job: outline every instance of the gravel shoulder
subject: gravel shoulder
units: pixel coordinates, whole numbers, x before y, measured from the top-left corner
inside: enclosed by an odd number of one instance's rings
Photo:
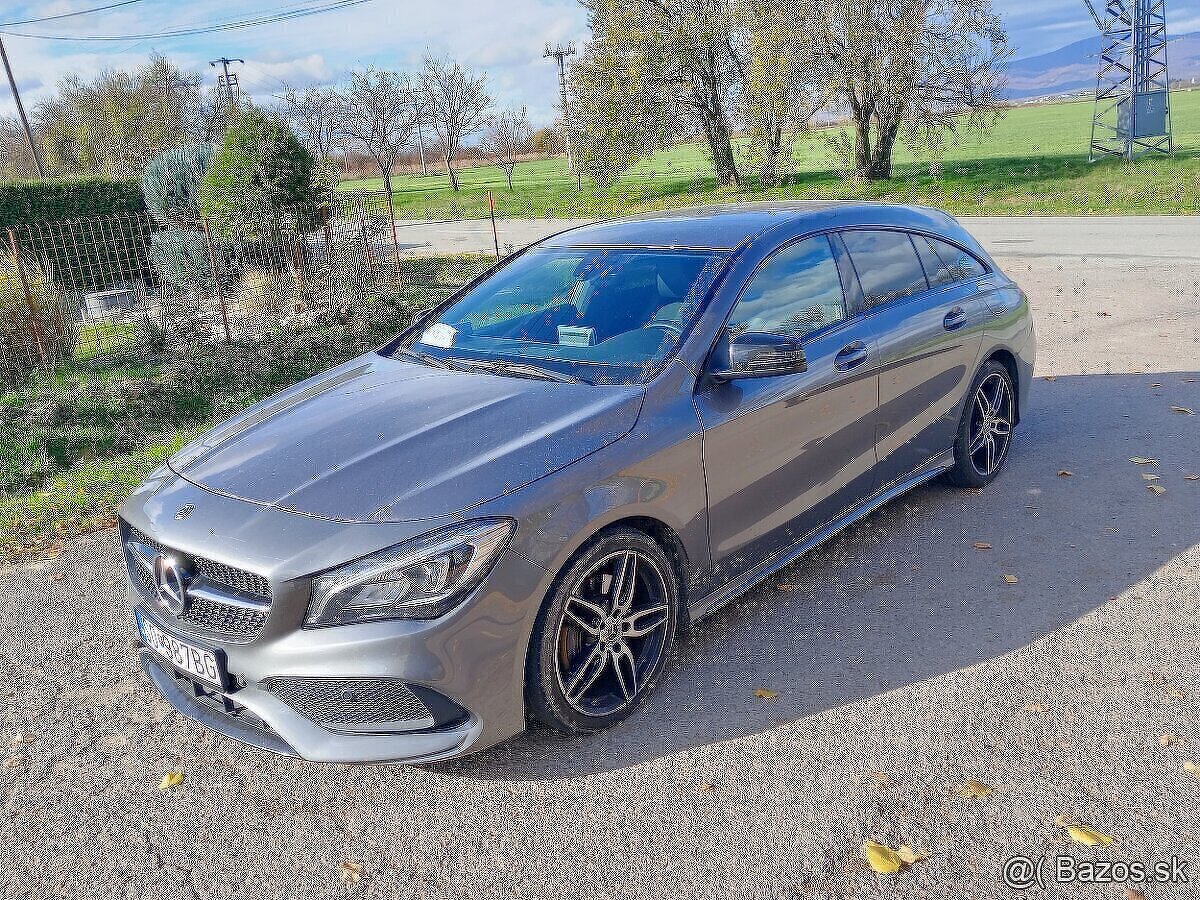
[[[931,484],[890,505],[703,623],[678,653],[648,709],[609,733],[580,740],[535,731],[471,758],[432,767],[314,765],[247,749],[191,725],[154,694],[135,667],[118,550],[111,532],[73,542],[56,558],[0,571],[0,897],[262,898],[381,897],[1012,897],[1000,881],[1002,861],[1013,854],[1148,862],[1177,856],[1191,865],[1186,885],[1052,885],[1027,896],[1116,898],[1134,886],[1148,897],[1200,897],[1200,777],[1183,769],[1200,758],[1200,479],[1200,417],[1171,411],[1172,405],[1200,412],[1200,261],[1172,250],[1081,258],[1064,232],[1061,252],[1010,244],[1000,261],[1035,300],[1041,348],[1033,411],[1019,429],[1009,468],[994,485],[973,494]],[[872,874],[859,852],[867,838],[926,851],[930,857],[891,877]],[[1070,816],[1118,839],[1108,849],[1077,846],[1055,822]],[[955,790],[970,778],[995,788],[983,799],[962,798]],[[337,869],[346,860],[362,865],[361,882],[347,885]],[[185,774],[182,785],[161,793],[157,783],[171,769]]]

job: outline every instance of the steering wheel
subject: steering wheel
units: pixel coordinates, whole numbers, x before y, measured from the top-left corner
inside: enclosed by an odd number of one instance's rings
[[[643,327],[648,328],[658,328],[666,331],[675,333],[677,336],[682,337],[684,332],[682,327],[678,324],[673,322],[662,320],[652,320]]]

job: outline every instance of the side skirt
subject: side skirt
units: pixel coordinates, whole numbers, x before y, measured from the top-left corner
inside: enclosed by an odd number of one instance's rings
[[[882,507],[895,498],[953,468],[953,448],[932,458],[908,476],[894,481],[842,516],[819,529],[797,543],[767,558],[743,575],[689,604],[689,616],[693,623],[711,614],[776,572],[796,561],[811,550],[827,541],[846,528]]]

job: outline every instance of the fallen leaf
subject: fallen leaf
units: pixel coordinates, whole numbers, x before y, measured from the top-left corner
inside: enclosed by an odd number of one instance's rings
[[[1073,476],[1073,472],[1064,469],[1058,471],[1057,474],[1058,477],[1069,477]]]
[[[1158,459],[1138,456],[1128,458],[1130,459],[1128,460],[1136,465],[1158,465]]]
[[[1159,740],[1160,746],[1166,747],[1176,743],[1180,742],[1180,738],[1175,733],[1166,733],[1161,736]]]
[[[361,880],[363,871],[363,866],[358,863],[350,861],[344,861],[339,864],[338,869],[339,874],[343,881],[348,884],[356,884]]]
[[[982,541],[976,541],[972,545],[974,549],[982,551],[989,550],[993,549],[990,543]]]
[[[895,852],[906,865],[911,865],[928,858],[928,854],[923,851],[916,851],[906,845],[900,845]]]
[[[1066,826],[1068,834],[1075,842],[1088,846],[1107,846],[1112,844],[1115,839],[1094,829],[1089,826],[1076,824]]]
[[[960,796],[970,798],[984,798],[995,790],[990,786],[975,780],[969,780],[958,788],[957,792]]]
[[[1188,695],[1184,692],[1174,688],[1168,690],[1168,696],[1174,699],[1186,699]]]
[[[176,771],[172,771],[165,774],[159,785],[160,791],[165,791],[180,785],[184,779],[184,773]]]
[[[1043,713],[1048,712],[1048,707],[1040,703],[1027,703],[1024,710],[1035,713]]]
[[[889,780],[887,773],[881,772],[873,772],[870,776],[872,779],[881,784],[887,784]]]
[[[754,696],[759,699],[770,700],[775,700],[778,696],[778,692],[763,688],[756,688],[754,691]]]
[[[1197,765],[1194,761],[1188,760],[1183,763],[1183,770],[1195,775],[1200,775],[1200,765]]]
[[[60,572],[52,576],[52,582],[60,582],[66,579],[66,573]]]
[[[1147,489],[1152,492],[1156,494],[1162,494],[1166,492],[1165,488],[1158,484],[1151,483],[1147,485]]]
[[[1194,411],[1188,408],[1179,406],[1171,406],[1170,408],[1172,412],[1185,415],[1195,415]]]
[[[700,791],[705,792],[711,792],[716,789],[712,782],[704,781],[699,783],[698,787]]]
[[[20,766],[22,761],[21,757],[17,756],[12,756],[5,759],[3,764],[5,768],[16,768]]]
[[[777,584],[777,590],[781,592],[790,592],[794,590],[795,586],[792,584]]]
[[[1012,574],[1004,574],[1003,579],[1005,583],[1012,584],[1016,584],[1019,580],[1017,576]]]
[[[1146,900],[1145,895],[1140,890],[1129,888],[1125,892],[1125,900]]]
[[[896,852],[881,844],[868,840],[863,843],[862,850],[871,869],[879,874],[893,874],[899,871],[904,861]]]
[[[1153,473],[1141,473],[1141,476],[1144,480],[1151,481],[1159,480],[1162,477]]]
[[[1078,824],[1076,819],[1065,814],[1061,814],[1055,817],[1054,824],[1061,827],[1069,825]]]

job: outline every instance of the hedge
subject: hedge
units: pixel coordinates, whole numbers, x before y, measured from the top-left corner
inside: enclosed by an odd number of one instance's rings
[[[71,178],[10,182],[0,182],[0,229],[21,224],[121,214],[139,214],[145,212],[146,208],[139,182],[135,179],[117,180],[94,177]]]

